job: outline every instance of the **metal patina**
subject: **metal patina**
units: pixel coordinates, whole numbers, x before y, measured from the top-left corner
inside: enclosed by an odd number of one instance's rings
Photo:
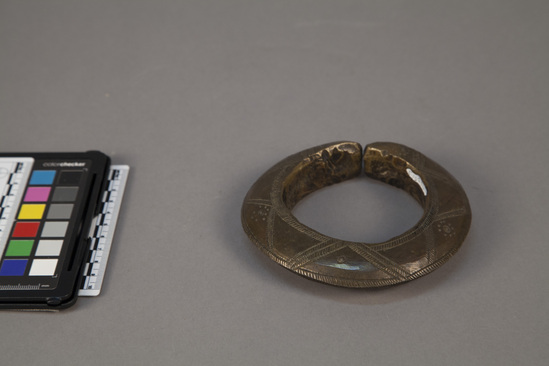
[[[471,211],[467,197],[459,182],[442,167],[416,150],[396,143],[380,142],[367,145],[363,153],[361,145],[354,142],[335,142],[314,147],[290,156],[278,163],[262,175],[253,185],[245,197],[242,208],[242,220],[243,228],[254,244],[273,260],[290,270],[308,278],[336,286],[363,288],[392,285],[412,280],[431,272],[446,262],[459,248],[467,235],[471,221]],[[409,230],[389,240],[379,243],[353,242],[330,237],[302,224],[290,212],[302,198],[319,189],[357,176],[363,172],[369,177],[402,189],[411,194],[424,209],[424,214],[418,223]]]

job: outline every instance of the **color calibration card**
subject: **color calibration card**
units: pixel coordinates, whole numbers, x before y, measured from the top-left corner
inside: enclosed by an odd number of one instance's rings
[[[86,153],[26,154],[10,156],[0,155],[0,308],[7,308],[47,310],[68,307],[74,303],[81,288],[92,290],[85,295],[98,295],[100,288],[128,171],[128,166],[110,167],[110,159],[99,151]]]

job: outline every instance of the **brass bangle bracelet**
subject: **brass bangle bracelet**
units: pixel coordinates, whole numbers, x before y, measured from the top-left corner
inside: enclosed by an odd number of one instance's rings
[[[411,148],[396,143],[380,142],[367,145],[363,155],[361,145],[354,142],[335,142],[314,147],[287,157],[265,172],[252,186],[245,197],[242,208],[242,226],[253,243],[273,260],[290,270],[311,279],[337,286],[361,288],[386,286],[412,280],[429,273],[447,261],[459,248],[467,235],[471,221],[471,212],[467,197],[459,182],[438,164]],[[366,175],[404,190],[413,196],[424,209],[424,214],[418,223],[408,231],[387,241],[379,243],[352,242],[329,237],[302,224],[290,212],[300,199],[319,189],[358,176],[362,170],[363,162]]]

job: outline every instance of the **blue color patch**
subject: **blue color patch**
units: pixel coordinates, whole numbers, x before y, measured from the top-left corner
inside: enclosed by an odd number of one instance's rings
[[[17,260],[5,259],[0,270],[0,276],[24,276],[28,260],[24,260],[16,259]]]
[[[33,172],[29,183],[31,185],[51,185],[53,182],[55,177],[56,171],[52,170],[38,170]]]

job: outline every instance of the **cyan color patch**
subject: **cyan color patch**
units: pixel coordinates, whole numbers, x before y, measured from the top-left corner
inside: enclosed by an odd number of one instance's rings
[[[32,175],[29,184],[32,185],[51,185],[53,182],[55,177],[56,171],[52,170],[37,170],[32,173]]]

